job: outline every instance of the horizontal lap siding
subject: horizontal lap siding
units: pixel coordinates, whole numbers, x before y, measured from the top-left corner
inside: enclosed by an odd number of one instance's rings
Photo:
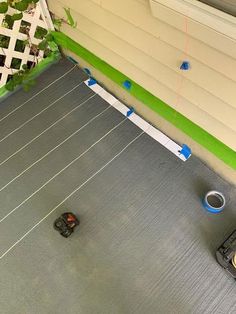
[[[235,75],[236,61],[232,58],[193,38],[189,42],[189,53],[194,52],[188,57],[192,67],[191,71],[184,73],[179,71],[178,66],[185,56],[183,52],[186,41],[185,34],[175,28],[152,17],[148,2],[141,1],[125,0],[126,6],[123,1],[103,0],[99,1],[91,0],[82,1],[66,0],[49,0],[49,7],[58,16],[64,16],[63,6],[70,7],[72,14],[78,25],[76,29],[63,25],[62,31],[89,50],[125,74],[200,126],[232,148],[236,149],[235,138],[236,125],[235,121],[236,113],[236,88]],[[224,64],[226,70],[223,74]],[[197,48],[200,52],[199,58]],[[193,44],[194,50],[190,45]]]
[[[103,8],[127,21],[131,24],[136,26],[155,37],[158,38],[181,51],[181,52],[185,51],[186,44],[185,21],[183,20],[178,25],[172,26],[172,16],[167,20],[158,20],[151,15],[151,11],[149,5],[142,6],[136,2],[136,0],[119,1],[113,0],[103,0]],[[236,81],[236,71],[233,70],[236,68],[236,49],[235,45],[226,51],[225,52],[225,47],[222,42],[218,45],[219,40],[213,41],[213,46],[209,46],[209,39],[208,35],[198,40],[192,36],[188,36],[189,45],[188,50],[188,54],[195,59],[213,69],[233,80]],[[218,50],[217,47],[223,50]],[[136,9],[132,10],[132,7]],[[179,25],[179,29],[176,27]],[[222,55],[221,51],[224,52]]]

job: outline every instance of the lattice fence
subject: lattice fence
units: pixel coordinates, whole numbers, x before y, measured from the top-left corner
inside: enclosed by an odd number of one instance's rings
[[[20,70],[25,63],[29,68],[33,67],[45,57],[45,51],[37,49],[38,45],[42,40],[39,35],[46,30],[53,29],[53,25],[45,0],[41,0],[36,4],[28,7],[27,11],[23,12],[23,18],[20,20],[14,21],[13,25],[10,25],[6,24],[4,19],[6,15],[0,13],[0,34],[1,38],[0,57],[0,87],[6,84],[13,74]],[[17,12],[14,8],[9,7],[6,14],[11,15]]]

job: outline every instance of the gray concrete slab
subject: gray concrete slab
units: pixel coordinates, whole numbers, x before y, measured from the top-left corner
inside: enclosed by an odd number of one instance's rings
[[[20,132],[18,132],[17,142],[14,136],[11,145],[7,145],[10,139],[8,139],[7,143],[2,143],[2,152],[5,158],[9,158],[10,154],[13,154],[23,147],[25,143],[29,143],[25,140],[28,136],[31,142],[33,140],[30,144],[1,165],[4,159],[1,160],[0,165],[0,189],[11,180],[38,160],[43,157],[58,146],[63,144],[64,141],[69,140],[71,136],[92,121],[108,107],[107,103],[99,98],[99,104],[98,101],[98,96],[94,96],[81,106],[80,105],[80,101],[77,96],[76,104],[80,107],[67,116],[43,134],[38,137],[33,137],[31,132],[26,127],[22,129],[22,134],[19,138]],[[41,131],[37,136],[42,133]],[[63,102],[67,105],[67,102]]]
[[[2,206],[1,212],[1,216],[3,216],[9,211],[27,198],[49,180],[85,151],[120,122],[124,119],[119,115],[117,119],[115,119],[116,115],[111,110],[104,113],[104,115],[95,120],[89,125],[57,149],[43,159],[28,171],[11,184],[4,189],[0,195],[0,202]],[[104,117],[111,118],[106,121]],[[14,193],[14,199],[10,196]]]
[[[18,127],[20,126],[20,129],[16,131],[18,136],[14,136],[15,132],[6,139],[1,142],[0,138],[0,160],[2,161],[26,144],[39,134],[52,125],[56,121],[64,116],[69,112],[85,101],[89,98],[94,94],[90,89],[82,85],[86,84],[82,84],[68,94],[49,108],[42,112],[40,111],[45,109],[40,108],[40,102],[35,104],[37,112],[39,115],[27,123],[23,122],[25,124],[21,127],[20,121],[17,121]],[[4,124],[10,123],[9,129],[4,131],[6,135],[15,129],[9,118],[8,120],[7,118]],[[26,116],[30,114],[27,107],[22,108],[22,116],[25,115]],[[51,102],[49,99],[44,105],[46,108]],[[31,112],[31,116],[34,116],[36,114]],[[19,112],[16,112],[17,117],[18,116]],[[27,119],[30,120],[31,118]]]
[[[38,92],[43,92],[41,91],[56,80],[60,78],[67,72],[71,70],[74,66],[74,65],[65,59],[60,59],[57,64],[53,65],[37,78],[36,79],[36,83],[27,93],[20,89],[15,92],[14,91],[13,97],[8,97],[5,99],[0,101],[0,119],[7,114],[24,102],[29,100],[30,98],[35,96]]]
[[[80,83],[82,83],[85,78],[85,74],[81,71],[79,76],[78,71],[75,69],[66,76],[64,80],[60,80],[58,81],[43,92],[44,96],[47,100],[46,101],[39,97],[41,94],[36,97],[27,103],[22,107],[9,116],[8,118],[1,121],[0,128],[0,141],[6,136],[25,123],[39,113],[44,110],[48,107],[52,108],[57,106],[58,102],[57,100],[61,97],[68,93]]]
[[[124,123],[108,135],[88,152],[50,182],[33,197],[19,208],[3,222],[0,231],[0,255],[16,241],[36,223],[48,213],[49,209],[55,206],[72,192],[75,188],[79,186],[107,162],[140,133],[140,130],[125,121]],[[75,156],[71,156],[76,150],[76,156],[78,156],[99,139],[99,135],[103,136],[107,131],[99,131],[98,128],[94,128],[94,135],[90,129],[90,139],[86,138],[87,143],[83,140],[86,133],[77,138],[78,147],[73,143],[73,149],[66,154],[62,155],[59,150],[56,156],[51,156],[35,169],[21,178],[17,185],[13,184],[10,187],[11,191],[14,191],[17,201],[14,200],[8,201],[6,197],[12,193],[6,190],[2,194],[2,201],[7,200],[6,204],[2,204],[5,211],[1,213],[1,218],[12,209],[6,210],[8,204],[18,204],[28,197],[44,184],[46,180],[52,177],[72,161],[74,160]],[[15,228],[17,221],[21,221],[21,228]],[[107,128],[110,130],[114,123]],[[124,135],[128,130],[128,134]]]
[[[2,313],[50,314],[73,313],[84,314],[169,313],[173,314],[192,313],[234,313],[236,309],[236,290],[235,281],[216,263],[214,255],[216,249],[223,240],[236,226],[235,210],[236,206],[235,188],[219,177],[194,156],[184,163],[148,136],[144,134],[137,138],[141,131],[97,96],[40,137],[31,145],[0,167],[1,183],[10,178],[63,140],[81,126],[106,109],[99,117],[95,119],[80,132],[24,174],[0,193],[0,219],[38,188],[72,161],[115,126],[119,125],[80,158],[41,189],[0,224],[0,255],[15,245],[0,261],[0,304]],[[63,239],[52,227],[54,219],[66,210],[71,210],[80,217],[81,225],[71,238]],[[219,215],[208,214],[202,207],[201,198],[208,189],[217,189],[223,192],[227,199],[227,208]],[[16,141],[21,141],[25,134],[30,133],[30,128],[25,127],[14,135]],[[49,119],[51,124],[58,117],[57,112],[51,112]],[[84,185],[70,197],[67,197],[80,185]],[[39,116],[37,125],[46,125]],[[44,219],[52,209],[56,209],[48,217]],[[56,208],[65,198],[65,202]],[[118,154],[117,158],[108,162]],[[136,137],[136,141],[129,145]],[[42,94],[42,100],[46,101]]]

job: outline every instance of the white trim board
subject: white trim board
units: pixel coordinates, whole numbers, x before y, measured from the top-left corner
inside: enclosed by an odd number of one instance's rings
[[[41,12],[43,13],[42,17],[44,21],[48,28],[48,29],[53,30],[55,30],[51,16],[49,12],[48,7],[46,1],[47,0],[40,0],[39,3],[40,9],[41,7]]]
[[[158,6],[162,5],[164,7],[181,14],[187,16],[193,20],[218,32],[236,41],[236,22],[235,17],[203,3],[195,0],[149,0],[151,8],[152,13],[154,17],[159,18],[159,11]]]
[[[134,112],[127,118],[136,125],[146,133],[170,151],[180,159],[184,161],[188,160],[181,154],[179,152],[182,148],[181,146],[176,143],[171,139],[159,130],[157,129],[142,118]],[[110,105],[120,112],[125,116],[127,116],[127,113],[130,109],[111,94],[104,89],[97,83],[93,84],[94,85],[89,86],[89,83],[88,83],[90,79],[87,80],[83,82],[92,90],[102,98],[107,101]]]

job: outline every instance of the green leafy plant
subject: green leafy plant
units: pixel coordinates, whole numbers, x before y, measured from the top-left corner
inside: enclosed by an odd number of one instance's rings
[[[37,27],[35,32],[34,37],[43,40],[37,45],[33,44],[31,40],[30,31],[30,23],[22,20],[23,16],[23,12],[30,12],[31,8],[35,8],[36,3],[40,0],[6,0],[0,3],[0,14],[4,14],[2,26],[6,28],[13,29],[14,22],[21,19],[20,32],[27,36],[26,40],[16,40],[15,50],[20,52],[24,52],[26,46],[30,47],[30,54],[34,56],[34,61],[29,61],[25,64],[21,66],[21,59],[16,58],[12,58],[10,69],[12,68],[19,71],[15,72],[15,74],[13,69],[11,74],[8,75],[8,81],[5,86],[7,90],[12,91],[19,85],[22,85],[26,91],[34,84],[34,80],[30,79],[30,72],[37,62],[37,57],[39,53],[39,50],[43,51],[44,57],[50,56],[53,52],[58,51],[58,47],[54,41],[53,36],[46,29],[39,26]],[[10,37],[0,34],[0,48],[2,48],[1,60],[1,66],[9,67],[5,65],[6,56],[3,48],[8,48],[10,39]],[[9,7],[15,9],[15,14],[9,14],[8,11]]]
[[[12,15],[11,18],[13,21],[21,20],[23,18],[23,14],[21,13],[16,13]]]
[[[42,39],[47,35],[48,31],[45,29],[39,26],[37,26],[34,37],[38,39]]]
[[[45,51],[47,55],[49,54],[49,50],[52,51],[57,51],[58,49],[58,48],[55,42],[54,43],[54,39],[52,35],[53,34],[47,33],[47,35],[45,36],[43,41],[39,43],[38,48],[39,49]]]
[[[1,2],[0,5],[0,13],[5,14],[8,10],[8,3],[6,2]]]
[[[15,21],[20,20],[23,18],[23,14],[21,13],[17,13],[12,15],[6,14],[3,21],[3,27],[7,28],[12,29]]]
[[[30,23],[23,20],[21,22],[20,29],[19,31],[24,34],[28,35],[29,33],[31,24]]]
[[[10,37],[3,35],[0,34],[0,47],[3,48],[8,48],[10,40]]]
[[[53,12],[50,12],[53,22],[53,24],[56,30],[60,31],[62,24],[64,23],[74,28],[78,27],[77,26],[77,23],[72,16],[70,8],[64,8],[64,11],[66,15],[66,19],[62,18],[58,18]]]
[[[38,49],[43,50],[45,50],[48,46],[48,42],[45,40],[43,40],[43,41],[39,43],[38,48]]]
[[[75,22],[71,14],[70,9],[71,8],[64,8],[65,13],[66,13],[68,26],[69,24],[71,27],[76,28],[77,26],[77,22]]]
[[[29,6],[29,2],[25,0],[21,0],[23,1],[17,2],[14,4],[14,8],[18,10],[19,11],[23,12],[23,11],[27,10],[28,6]]]
[[[27,40],[23,41],[18,39],[16,40],[15,51],[22,52],[24,52],[25,48],[29,43]]]
[[[9,6],[21,12],[26,11],[28,7],[31,4],[35,4],[40,0],[19,0],[21,1],[15,0],[6,0],[8,1],[0,2],[0,13],[5,14],[8,10]]]
[[[30,87],[34,85],[35,83],[35,81],[31,79],[29,79],[30,70],[26,64],[24,65],[23,65],[21,70],[16,73],[12,75],[12,77],[7,83],[5,86],[8,91],[13,91],[17,86],[22,85],[25,91],[28,91]]]
[[[59,19],[55,18],[53,20],[53,24],[56,30],[60,31],[62,25],[63,19],[57,18]]]
[[[16,69],[20,69],[21,63],[21,59],[15,58],[13,58],[11,64],[11,68]]]

